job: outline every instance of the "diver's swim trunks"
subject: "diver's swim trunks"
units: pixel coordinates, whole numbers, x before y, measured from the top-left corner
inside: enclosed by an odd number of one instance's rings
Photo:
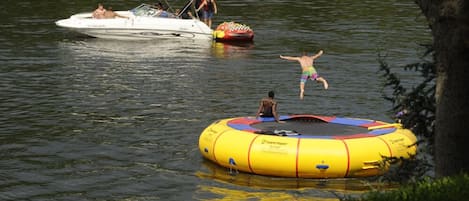
[[[313,66],[309,66],[307,71],[303,71],[301,77],[300,82],[302,83],[306,83],[307,79],[316,80],[318,77],[318,75],[314,67]]]

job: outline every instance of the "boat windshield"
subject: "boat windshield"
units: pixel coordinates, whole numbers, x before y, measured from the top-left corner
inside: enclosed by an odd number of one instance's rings
[[[162,10],[160,10],[148,4],[142,4],[136,7],[131,10],[130,10],[135,16],[148,17],[159,17],[172,18],[176,18],[176,16],[172,13]]]

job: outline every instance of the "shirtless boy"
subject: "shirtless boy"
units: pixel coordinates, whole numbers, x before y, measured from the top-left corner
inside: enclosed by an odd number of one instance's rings
[[[103,4],[99,3],[98,4],[98,8],[93,12],[92,17],[97,19],[101,19],[104,18],[104,15],[106,11],[106,8],[105,10]]]
[[[112,10],[112,7],[107,7],[109,8],[105,11],[104,15],[104,18],[108,19],[117,18],[115,17],[125,18],[129,18],[129,17],[121,15],[117,13]]]
[[[301,64],[302,72],[300,80],[300,99],[303,99],[304,95],[304,86],[306,82],[308,79],[315,80],[315,81],[323,83],[325,89],[328,89],[328,84],[326,80],[322,77],[319,76],[316,70],[313,65],[315,59],[319,57],[323,54],[323,50],[320,50],[318,53],[312,56],[307,56],[305,51],[301,57],[296,57],[284,56],[280,55],[280,58],[292,61],[297,61]]]
[[[284,122],[279,120],[279,117],[277,113],[277,103],[274,99],[275,94],[274,93],[273,91],[269,91],[268,93],[268,97],[263,98],[260,102],[259,108],[256,115],[256,118],[261,117],[274,117],[275,121],[279,123],[284,123]]]

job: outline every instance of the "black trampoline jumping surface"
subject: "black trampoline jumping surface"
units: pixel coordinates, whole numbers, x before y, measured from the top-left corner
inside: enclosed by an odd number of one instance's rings
[[[280,130],[293,131],[302,135],[321,136],[343,136],[368,133],[369,132],[367,128],[333,123],[328,123],[323,121],[315,120],[288,119],[283,122],[285,123],[269,122],[264,122],[253,124],[252,123],[251,127],[261,130],[263,132],[272,132],[276,130]]]

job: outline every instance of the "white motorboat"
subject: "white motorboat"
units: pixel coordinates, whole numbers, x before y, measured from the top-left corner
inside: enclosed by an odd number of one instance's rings
[[[117,17],[109,19],[96,19],[92,17],[92,12],[76,14],[67,19],[59,20],[55,22],[57,26],[67,28],[83,34],[98,38],[117,39],[129,40],[142,39],[176,38],[206,39],[211,40],[213,30],[201,21],[194,18],[185,19],[172,13],[162,10],[157,9],[150,5],[146,4],[142,4],[128,11],[115,11],[117,14],[126,17]],[[186,13],[190,9],[193,0],[190,0],[181,10],[181,14]]]

